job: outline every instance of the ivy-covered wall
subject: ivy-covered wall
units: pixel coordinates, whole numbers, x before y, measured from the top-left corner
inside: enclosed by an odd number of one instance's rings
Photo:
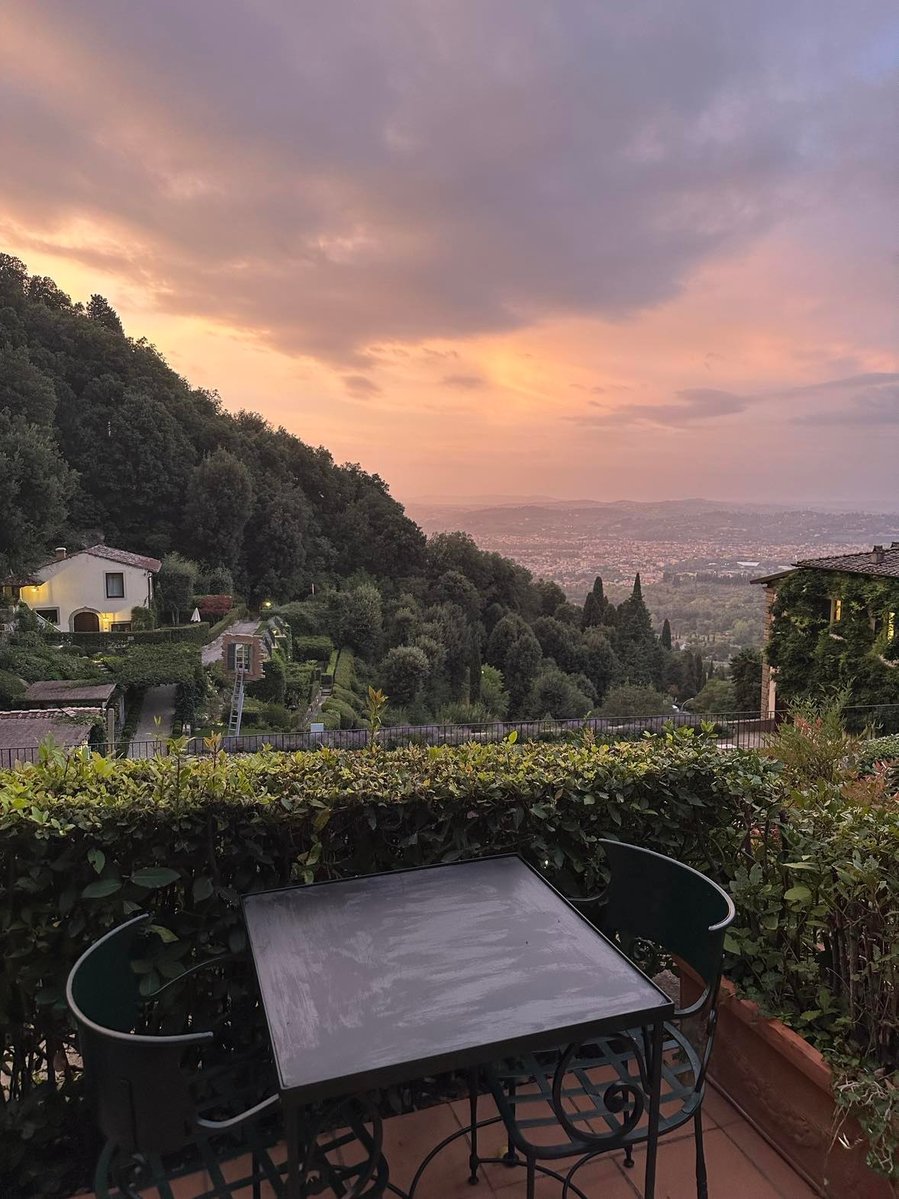
[[[851,705],[899,705],[899,579],[879,578],[833,571],[799,570],[780,582],[773,606],[767,653],[768,663],[776,669],[778,696],[788,704],[802,699],[820,697],[822,691],[847,690]],[[842,601],[838,620],[834,618],[834,599]],[[889,614],[894,613],[891,630]]]

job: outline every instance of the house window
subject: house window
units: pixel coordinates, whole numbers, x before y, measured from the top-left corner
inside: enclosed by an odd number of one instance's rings
[[[59,612],[58,608],[48,608],[44,609],[35,609],[36,615],[49,622],[58,625],[59,623]]]
[[[124,598],[125,593],[124,586],[124,573],[106,573],[105,577],[106,583],[106,598]]]
[[[842,620],[843,610],[843,600],[839,597],[835,597],[832,602],[832,623],[838,623]]]
[[[119,633],[132,631],[132,622],[129,621],[125,622],[112,622],[110,627],[112,632],[117,632]]]

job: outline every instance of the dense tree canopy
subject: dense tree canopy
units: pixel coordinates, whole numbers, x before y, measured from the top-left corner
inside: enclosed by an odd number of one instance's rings
[[[162,556],[175,550],[213,566],[223,565],[247,594],[289,600],[314,582],[322,587],[361,568],[377,580],[418,573],[424,562],[425,537],[391,497],[384,481],[354,465],[337,466],[325,449],[314,448],[253,414],[227,414],[216,395],[193,387],[170,368],[152,344],[124,336],[117,313],[103,296],[94,294],[86,306],[72,302],[49,278],[29,276],[24,264],[9,255],[0,255],[0,410],[15,428],[5,429],[3,513],[33,511],[30,522],[4,520],[3,561],[33,566],[43,558],[48,542],[59,539],[72,546],[103,540],[129,550]],[[42,459],[38,477],[47,483],[46,501],[28,495],[21,464],[37,455]]]

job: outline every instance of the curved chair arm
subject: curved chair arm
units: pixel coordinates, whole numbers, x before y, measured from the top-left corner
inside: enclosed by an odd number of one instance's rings
[[[198,1126],[209,1132],[218,1133],[229,1131],[237,1128],[247,1121],[253,1119],[275,1106],[281,1101],[278,1094],[269,1096],[252,1107],[232,1117],[222,1120],[214,1120],[198,1117],[196,1122]]]
[[[718,990],[719,980],[712,986],[707,986],[697,1000],[685,1007],[681,1008],[676,1008],[672,1015],[672,1020],[680,1020],[701,1014],[703,1010],[709,1002],[714,990]]]

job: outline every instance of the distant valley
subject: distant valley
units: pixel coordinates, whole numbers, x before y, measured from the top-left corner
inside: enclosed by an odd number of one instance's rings
[[[686,644],[703,643],[722,658],[729,647],[762,643],[762,588],[749,586],[749,579],[788,568],[797,559],[845,552],[899,539],[899,516],[889,513],[837,512],[758,505],[739,506],[698,499],[657,502],[547,501],[474,507],[464,504],[409,503],[406,511],[429,533],[458,528],[467,531],[481,547],[515,558],[537,575],[557,581],[573,601],[582,602],[596,575],[601,575],[613,601],[623,599],[639,570],[644,587],[644,595],[657,623],[668,617],[675,635]]]

